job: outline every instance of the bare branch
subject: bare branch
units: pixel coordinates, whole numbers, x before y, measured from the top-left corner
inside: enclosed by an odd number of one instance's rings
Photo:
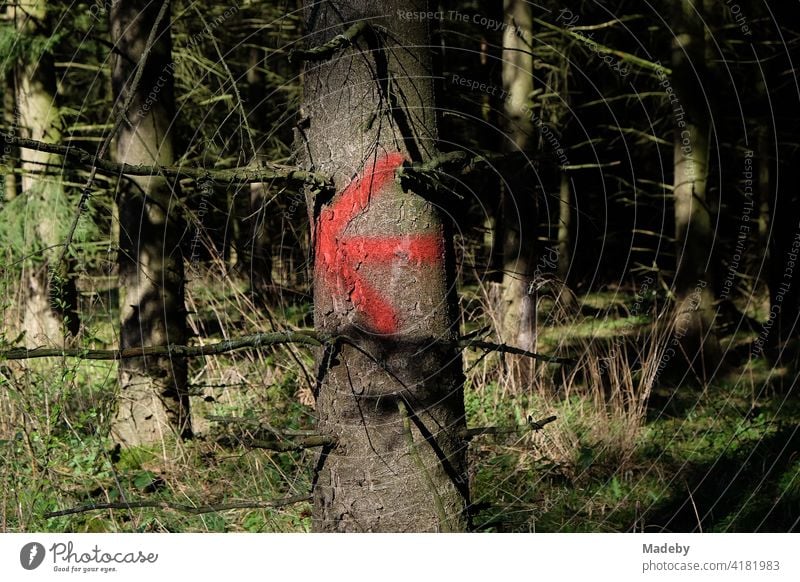
[[[322,435],[314,435],[305,437],[282,440],[267,440],[254,438],[250,438],[246,436],[226,437],[221,438],[217,442],[223,446],[239,445],[249,448],[270,450],[278,452],[288,452],[299,451],[311,448],[330,446],[334,445],[336,441],[330,437]]]
[[[578,362],[574,359],[543,355],[531,352],[514,347],[502,344],[497,344],[471,339],[461,339],[456,342],[459,347],[466,349],[474,348],[522,356],[536,360],[552,363],[565,364],[574,364]]]
[[[313,334],[306,332],[271,332],[251,335],[212,344],[195,346],[175,345],[137,347],[118,350],[65,349],[53,348],[14,348],[0,352],[0,361],[53,357],[72,357],[93,360],[118,360],[146,356],[194,357],[220,354],[247,348],[258,348],[263,346],[296,343],[313,346],[323,345]]]
[[[67,157],[77,164],[111,176],[153,176],[157,175],[169,178],[191,178],[197,180],[212,180],[218,183],[235,184],[244,184],[277,181],[301,184],[306,183],[324,187],[329,184],[328,178],[322,175],[304,171],[294,166],[284,166],[271,164],[260,167],[243,167],[227,169],[213,169],[165,166],[134,165],[114,162],[97,158],[89,152],[74,146],[65,146],[16,137],[0,132],[0,143],[16,146],[22,148],[50,153]]]
[[[317,432],[309,430],[303,430],[283,429],[278,431],[267,423],[258,419],[253,418],[235,417],[212,415],[207,415],[205,418],[210,421],[222,424],[237,425],[249,425],[262,430],[266,431],[272,435],[285,438],[298,437],[305,437],[318,436]]]
[[[520,426],[508,427],[484,427],[461,430],[460,436],[466,440],[469,440],[475,437],[485,435],[498,435],[521,434],[529,432],[542,430],[545,426],[557,420],[557,416],[552,416],[536,421],[530,420],[528,424]]]

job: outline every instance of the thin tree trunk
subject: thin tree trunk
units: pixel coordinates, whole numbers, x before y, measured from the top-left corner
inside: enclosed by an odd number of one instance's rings
[[[26,264],[22,274],[25,287],[25,305],[23,326],[26,331],[26,345],[33,346],[63,344],[66,338],[78,333],[79,325],[76,306],[77,292],[74,278],[69,275],[71,260],[58,265],[64,233],[62,228],[63,214],[71,212],[61,179],[54,169],[61,167],[61,158],[44,152],[26,150],[23,157],[21,187],[31,214],[35,219],[31,234],[40,250],[32,263]],[[56,144],[61,141],[61,124],[56,99],[56,82],[53,61],[49,53],[30,55],[28,60],[19,64],[16,71],[16,88],[19,134],[30,139]],[[43,0],[20,0],[14,8],[14,21],[19,34],[36,38],[43,42],[51,36],[47,19],[48,4]]]
[[[566,283],[569,272],[569,268],[571,263],[571,236],[572,214],[572,195],[570,179],[568,173],[562,169],[560,173],[559,206],[558,245],[558,277]]]
[[[19,125],[18,112],[15,95],[16,93],[13,70],[8,70],[5,76],[4,85],[3,112],[5,131],[15,134],[19,133]],[[16,161],[19,157],[19,153],[18,149],[5,145],[2,154],[3,165],[7,167],[7,172],[2,177],[4,186],[3,195],[6,202],[13,200],[18,195],[18,183],[16,174],[14,173],[17,168]]]
[[[261,300],[267,299],[273,284],[272,271],[272,247],[270,233],[272,225],[270,219],[275,207],[267,208],[268,192],[266,185],[253,182],[247,189],[237,208],[240,224],[237,239],[237,270],[245,275],[254,298]],[[247,97],[249,106],[249,127],[263,131],[266,105],[265,76],[260,69],[263,65],[263,50],[259,47],[250,47],[246,79],[248,91]],[[258,163],[255,158],[252,163]]]
[[[119,260],[120,307],[120,348],[184,343],[187,337],[184,298],[184,268],[179,236],[183,230],[177,216],[177,185],[159,176],[120,179],[118,198],[120,223]],[[117,139],[117,161],[133,164],[171,164],[174,160],[171,127],[174,115],[173,80],[169,15],[162,22],[139,85],[132,87],[136,66],[143,57],[147,38],[154,26],[163,3],[146,0],[128,0],[113,4],[110,13],[110,28],[115,49],[112,81],[118,108],[131,90],[135,94],[126,115],[131,125],[123,124]],[[182,358],[149,357],[121,361],[119,374],[121,391],[118,411],[112,426],[112,435],[122,443],[131,446],[156,442],[171,435],[187,436],[191,433],[188,406],[186,364]]]
[[[675,89],[686,116],[676,116],[674,155],[674,201],[676,252],[675,297],[675,328],[684,356],[697,376],[704,381],[710,377],[721,358],[720,348],[713,329],[714,312],[713,271],[709,254],[713,246],[713,233],[706,195],[710,146],[709,141],[710,129],[708,112],[702,84],[705,79],[705,45],[702,14],[702,3],[695,0],[682,0],[678,34],[673,45],[673,77]]]
[[[426,2],[397,0],[338,0],[305,4],[311,43],[319,46],[362,19],[372,25],[351,47],[321,63],[308,63],[305,73],[305,102],[298,130],[298,147],[308,166],[334,177],[335,194],[309,193],[307,202],[313,214],[315,261],[315,326],[321,334],[348,339],[318,355],[317,413],[320,432],[335,439],[336,446],[323,450],[315,469],[313,526],[316,531],[461,531],[467,528],[468,487],[465,466],[465,444],[458,431],[464,427],[463,380],[460,355],[436,341],[455,335],[453,240],[435,204],[395,182],[395,170],[403,163],[429,160],[436,155],[437,141],[427,21],[401,17],[401,12],[427,10]]]
[[[509,173],[501,204],[503,240],[502,325],[502,340],[526,350],[533,350],[535,345],[535,301],[530,291],[536,258],[536,212],[535,193],[531,185],[530,174],[524,170],[517,173]],[[527,152],[534,125],[529,103],[533,87],[533,58],[530,52],[532,17],[530,5],[522,0],[504,0],[506,19],[503,37],[503,67],[502,71],[506,120],[504,150],[508,152]]]

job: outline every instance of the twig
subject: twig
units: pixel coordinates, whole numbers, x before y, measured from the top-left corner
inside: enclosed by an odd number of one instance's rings
[[[468,440],[478,436],[487,435],[501,435],[518,434],[533,431],[541,430],[547,425],[557,420],[557,416],[551,416],[537,421],[531,421],[526,425],[510,427],[484,427],[468,429],[461,431],[460,435],[463,439]]]
[[[293,332],[279,333],[275,332],[250,335],[236,339],[226,340],[212,344],[195,346],[175,345],[136,347],[119,350],[64,349],[54,348],[14,348],[0,352],[0,361],[53,357],[72,357],[93,360],[117,360],[148,356],[194,357],[220,354],[247,348],[258,348],[263,346],[293,343],[297,343],[314,346],[319,346],[323,344],[312,334],[307,332]]]
[[[195,515],[238,509],[276,508],[311,500],[311,495],[303,495],[268,501],[251,501],[235,502],[211,505],[194,506],[165,501],[138,501],[111,503],[91,504],[53,512],[49,512],[44,515],[45,519],[95,511],[110,510],[130,510],[146,508],[163,509],[168,509]]]
[[[577,363],[576,359],[542,355],[511,346],[470,339],[461,339],[456,342],[457,346],[466,349],[473,348],[505,353],[527,357],[532,359],[551,363],[566,364],[573,364]]]
[[[283,344],[300,344],[317,347],[348,340],[342,336],[323,337],[312,331],[300,332],[272,332],[249,335],[205,345],[191,346],[174,344],[159,346],[135,347],[123,349],[98,350],[79,348],[13,348],[0,351],[0,361],[56,357],[69,357],[92,360],[119,360],[145,356],[196,357],[222,354],[236,350]],[[510,346],[471,339],[460,339],[448,344],[465,349],[474,348],[517,355],[541,361],[562,364],[573,364],[577,362],[573,359],[542,355]]]
[[[366,30],[367,22],[362,20],[354,24],[343,33],[336,36],[329,41],[319,46],[308,49],[300,49],[292,50],[289,54],[289,61],[297,60],[310,62],[323,60],[331,56],[337,52],[351,45],[359,35],[360,35]]]
[[[216,442],[223,445],[239,444],[247,448],[262,449],[270,450],[278,452],[291,452],[318,447],[331,446],[336,443],[335,439],[324,435],[315,435],[299,438],[292,438],[285,440],[268,440],[251,438],[244,436],[224,437]]]
[[[268,165],[264,168],[242,167],[226,169],[213,169],[169,166],[134,165],[114,162],[98,158],[86,150],[73,146],[66,146],[17,137],[0,132],[0,143],[12,145],[17,147],[50,153],[70,158],[75,163],[110,176],[148,176],[161,175],[167,178],[191,178],[195,180],[211,179],[217,183],[244,184],[266,182],[280,180],[299,184],[306,183],[323,187],[329,185],[329,180],[326,176],[305,171],[293,166]]]
[[[593,50],[600,52],[612,54],[625,61],[644,69],[652,70],[656,72],[661,71],[667,75],[672,75],[672,70],[659,64],[636,56],[632,54],[605,46],[584,35],[574,32],[570,29],[562,28],[540,19],[534,18],[534,22],[544,27],[585,44]]]
[[[317,436],[320,434],[310,430],[301,430],[285,429],[277,431],[266,423],[254,418],[232,417],[213,415],[206,415],[206,420],[223,424],[246,425],[251,425],[267,431],[271,434],[282,437],[308,437]]]

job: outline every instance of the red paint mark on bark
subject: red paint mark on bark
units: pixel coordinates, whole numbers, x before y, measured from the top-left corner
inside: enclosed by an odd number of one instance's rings
[[[386,236],[347,236],[346,230],[351,221],[367,208],[371,199],[380,195],[383,190],[394,181],[395,170],[404,162],[404,156],[399,153],[391,153],[379,159],[368,167],[347,186],[335,202],[321,211],[317,224],[316,241],[316,282],[325,286],[330,293],[342,296],[348,294],[351,302],[365,317],[369,326],[378,333],[391,334],[397,331],[399,323],[398,312],[388,299],[369,283],[357,269],[362,265],[372,264],[387,265],[399,260],[418,265],[439,263],[443,256],[443,242],[438,234],[427,233]]]

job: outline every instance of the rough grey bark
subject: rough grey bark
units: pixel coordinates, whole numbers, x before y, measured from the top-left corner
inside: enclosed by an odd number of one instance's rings
[[[536,210],[535,195],[528,172],[509,173],[501,204],[501,226],[503,234],[502,337],[504,342],[529,351],[535,348],[535,304],[533,296],[529,293],[536,262]],[[505,135],[504,150],[508,152],[527,152],[534,126],[530,105],[530,97],[533,90],[533,58],[529,46],[532,36],[532,13],[530,5],[522,0],[504,0],[505,24],[503,35],[502,77],[505,100]]]
[[[308,63],[304,75],[305,97],[298,129],[298,149],[307,166],[334,177],[335,193],[309,192],[308,200],[315,237],[315,326],[321,334],[347,338],[318,355],[317,413],[320,433],[335,438],[336,446],[324,449],[315,468],[313,528],[317,531],[461,531],[467,529],[468,488],[465,463],[465,444],[458,431],[464,428],[463,380],[460,354],[436,342],[456,334],[453,297],[452,241],[435,202],[402,188],[392,177],[398,160],[427,161],[436,155],[437,139],[430,62],[429,21],[401,18],[399,12],[427,10],[426,2],[342,0],[305,4],[310,43],[319,46],[344,31],[355,21],[367,20],[371,25],[352,46],[319,63]]]
[[[675,304],[675,331],[686,359],[700,380],[707,380],[713,373],[721,358],[720,347],[713,328],[714,314],[714,288],[710,252],[713,247],[713,230],[706,195],[710,149],[710,128],[707,98],[704,92],[706,50],[703,23],[703,3],[696,0],[681,0],[672,53],[673,78],[674,86],[685,116],[676,116],[674,155],[674,200],[676,255],[676,271],[674,280]]]
[[[118,201],[120,228],[119,255],[120,315],[120,348],[184,343],[187,337],[184,298],[184,267],[179,237],[183,230],[177,219],[176,184],[156,175],[120,179]],[[125,113],[130,124],[124,123],[117,137],[116,150],[118,161],[133,164],[171,164],[174,160],[171,130],[174,114],[169,16],[162,22],[138,87],[131,87],[136,67],[143,56],[148,37],[163,3],[146,0],[127,0],[113,4],[109,14],[114,53],[112,83],[118,108],[131,90],[135,92],[130,107]],[[112,435],[120,442],[129,446],[152,443],[173,435],[185,436],[191,433],[186,388],[186,362],[181,358],[147,357],[122,361],[119,368],[120,392],[118,410],[112,425]]]
[[[24,294],[25,302],[23,320],[27,346],[59,345],[79,332],[79,322],[76,308],[77,291],[74,279],[69,273],[72,261],[58,262],[64,235],[60,213],[70,211],[61,177],[44,168],[60,167],[61,161],[58,156],[39,151],[26,150],[23,157],[21,187],[28,207],[36,219],[30,231],[39,254],[34,261],[25,265],[23,275]],[[18,64],[15,72],[16,104],[18,132],[21,137],[56,144],[61,141],[61,124],[56,98],[56,80],[52,55],[33,55]],[[48,20],[48,3],[43,0],[23,0],[15,4],[13,12],[14,23],[19,34],[42,40],[51,36]]]

